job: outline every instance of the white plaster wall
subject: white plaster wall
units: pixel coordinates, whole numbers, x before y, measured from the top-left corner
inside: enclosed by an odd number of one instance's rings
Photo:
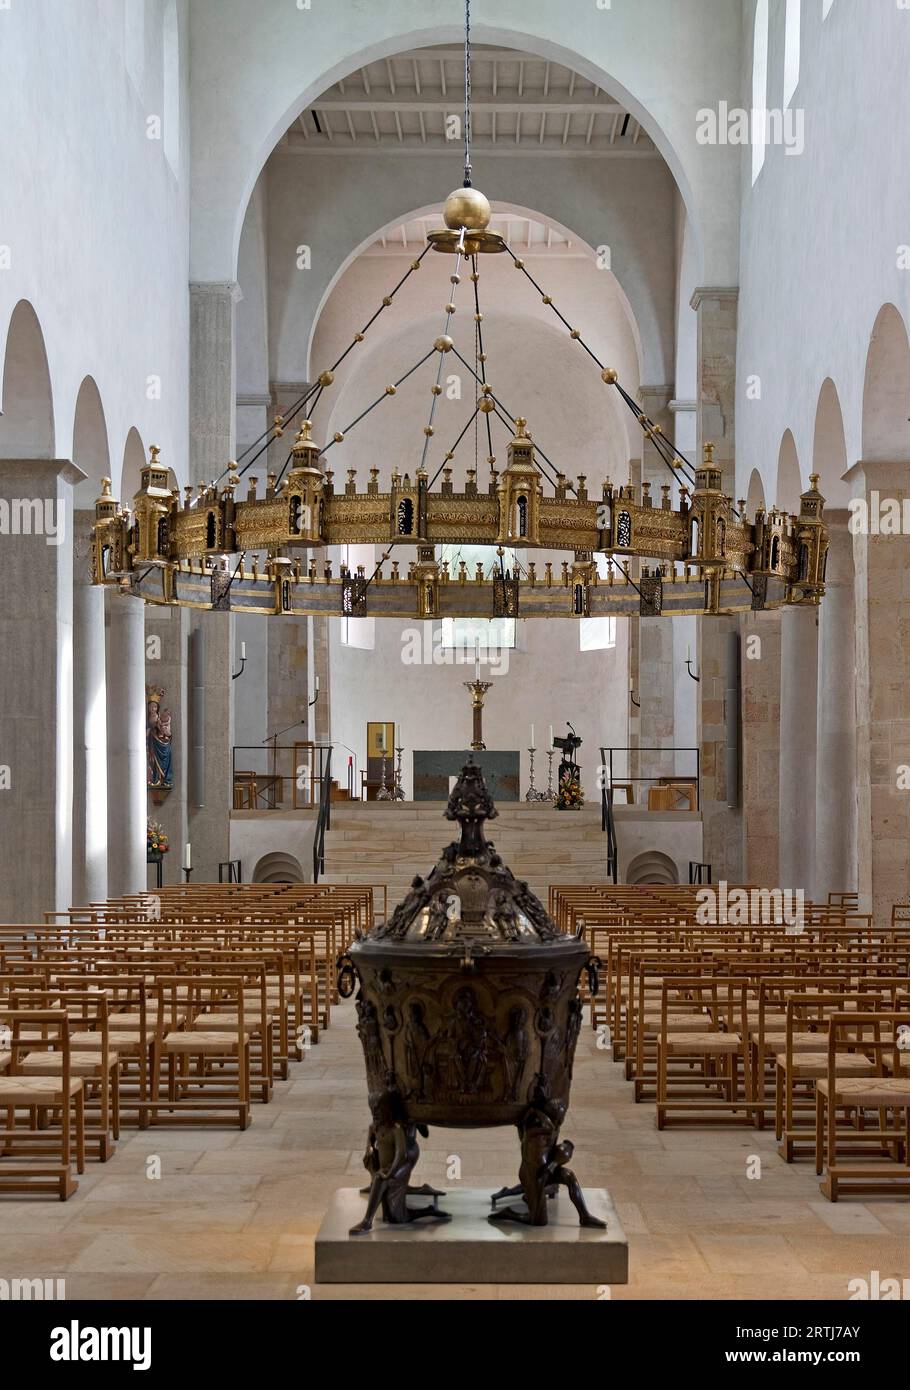
[[[546,786],[545,746],[550,723],[558,736],[564,734],[568,718],[585,742],[579,754],[588,799],[596,798],[596,772],[601,744],[628,745],[628,621],[618,620],[616,649],[581,653],[576,622],[530,619],[518,621],[518,649],[508,652],[508,672],[492,676],[481,666],[481,678],[492,680],[484,711],[484,741],[489,749],[521,750],[522,796],[528,785],[530,724],[535,723],[537,787]],[[403,783],[407,798],[412,796],[412,754],[415,749],[465,749],[470,746],[472,726],[471,696],[461,682],[474,679],[474,664],[406,665],[402,655],[410,648],[405,636],[421,624],[388,620],[376,624],[376,649],[371,652],[341,645],[339,619],[330,620],[333,737],[356,752],[358,768],[365,768],[367,720],[392,721],[404,750]]]
[[[194,196],[192,278],[223,281],[234,277],[241,226],[249,197],[263,164],[288,126],[326,87],[364,63],[413,47],[461,41],[463,18],[451,0],[393,0],[385,4],[315,4],[304,10],[284,0],[194,0],[191,11],[194,64],[193,109]],[[475,0],[471,23],[475,41],[519,48],[573,67],[626,105],[659,146],[682,191],[697,228],[702,283],[734,283],[738,232],[737,151],[728,147],[710,150],[697,143],[697,110],[721,96],[735,102],[740,90],[740,7],[731,0],[638,0],[602,8],[588,0],[568,0],[557,6],[546,0]]]
[[[910,157],[910,13],[889,0],[835,1],[823,22],[821,0],[803,0],[801,74],[791,103],[805,112],[805,152],[799,157],[769,146],[763,168],[753,189],[748,149],[742,167],[743,204],[736,418],[737,440],[737,494],[744,495],[753,468],[760,470],[768,505],[776,500],[778,453],[785,430],[792,430],[804,485],[810,469],[817,400],[825,377],[833,377],[843,411],[848,466],[861,458],[864,371],[870,333],[881,305],[892,301],[910,324],[910,271],[898,268],[899,248],[910,243],[910,183],[902,174]],[[768,106],[781,107],[783,85],[783,2],[771,0]],[[755,0],[744,0],[743,14],[749,56]],[[761,398],[749,398],[747,378],[760,377]]]
[[[177,6],[181,64],[179,89],[181,176],[176,176],[166,156],[164,139],[147,139],[147,118],[165,113],[163,35],[166,0],[103,0],[62,4],[55,0],[32,0],[0,10],[0,127],[4,131],[0,243],[8,248],[9,268],[0,272],[0,360],[13,307],[23,297],[34,305],[45,339],[54,399],[56,455],[71,456],[76,402],[81,381],[90,372],[98,386],[107,423],[115,490],[128,431],[135,425],[146,444],[159,443],[165,459],[183,480],[187,441],[188,122],[188,26],[185,0]],[[149,398],[148,380],[160,377],[161,399]]]

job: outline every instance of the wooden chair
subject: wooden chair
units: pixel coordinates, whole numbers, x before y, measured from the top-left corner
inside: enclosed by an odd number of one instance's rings
[[[879,1012],[851,1011],[832,1015],[829,1023],[827,1074],[816,1082],[816,1172],[820,1175],[827,1168],[820,1190],[830,1201],[837,1201],[843,1192],[858,1194],[910,1194],[910,1077],[906,1063],[908,1052],[904,1039],[910,1040],[910,1010]],[[847,1107],[878,1113],[878,1128],[869,1134],[879,1147],[880,1160],[859,1165],[840,1162],[837,1112]],[[857,1029],[863,1030],[862,1047],[875,1061],[875,1074],[866,1078],[844,1077],[839,1072],[841,1054],[857,1046]]]
[[[72,1175],[73,1130],[75,1134],[75,1159],[77,1172],[82,1173],[85,1165],[84,1098],[82,1079],[70,1075],[69,1025],[64,1009],[14,1010],[3,1007],[0,1018],[10,1030],[10,1057],[8,1071],[0,1077],[0,1112],[6,1111],[6,1125],[0,1132],[0,1191],[29,1195],[49,1191],[66,1201],[79,1187]],[[22,1030],[33,1031],[38,1026],[43,1034],[42,1042],[47,1050],[61,1053],[60,1072],[54,1076],[23,1075],[18,1071],[19,1056],[36,1049],[34,1040],[22,1038]],[[25,1112],[25,1123],[19,1127],[16,1122],[17,1112]],[[37,1161],[21,1162],[22,1155],[37,1155]]]
[[[166,976],[157,980],[158,1010],[153,1045],[149,1113],[152,1122],[222,1124],[226,1113],[234,1113],[241,1131],[250,1124],[250,1036],[244,1025],[244,982],[241,977],[205,976]],[[181,1026],[180,1018],[194,1019],[215,1003],[228,1005],[235,1016],[229,1028],[204,1030]],[[166,1071],[167,1095],[161,1098],[161,1071]]]

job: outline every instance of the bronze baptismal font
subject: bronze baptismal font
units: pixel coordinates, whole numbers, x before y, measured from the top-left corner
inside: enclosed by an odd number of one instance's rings
[[[339,962],[340,993],[350,996],[357,984],[357,1030],[363,1046],[372,1119],[364,1162],[370,1180],[365,1215],[350,1234],[368,1232],[378,1211],[390,1224],[450,1219],[438,1206],[444,1194],[429,1186],[409,1186],[419,1154],[417,1135],[427,1136],[429,1127],[470,1128],[516,1125],[522,1146],[518,1183],[493,1195],[490,1220],[546,1225],[548,1200],[564,1185],[584,1226],[605,1226],[590,1213],[570,1164],[574,1146],[559,1137],[568,1106],[574,1054],[583,1016],[577,984],[584,969],[595,991],[597,962],[582,939],[561,933],[537,897],[511,873],[484,834],[484,823],[498,815],[479,768],[469,760],[450,796],[445,817],[460,824],[461,839],[448,845],[426,879],[418,877],[388,921],[359,936]],[[408,1197],[421,1195],[432,1199],[424,1205],[409,1205]],[[510,1198],[524,1199],[521,1205],[499,1205]]]

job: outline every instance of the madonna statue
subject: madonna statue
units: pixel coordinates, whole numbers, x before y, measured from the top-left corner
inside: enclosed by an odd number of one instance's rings
[[[163,688],[148,686],[147,691],[147,781],[149,789],[161,792],[172,788],[172,727],[170,710],[162,708],[161,701],[165,693]]]

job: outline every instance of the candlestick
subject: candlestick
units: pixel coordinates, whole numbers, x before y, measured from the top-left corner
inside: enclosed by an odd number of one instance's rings
[[[553,787],[553,759],[555,755],[555,749],[551,746],[547,753],[548,759],[548,781],[546,795],[546,801],[555,801],[555,794]],[[551,742],[552,740],[552,727],[551,729]]]
[[[394,774],[392,794],[392,799],[398,801],[405,800],[405,795],[402,783],[402,761],[403,747],[400,746],[395,749],[397,756],[397,763]]]
[[[486,745],[483,740],[482,720],[485,694],[491,688],[492,682],[476,680],[471,682],[463,682],[464,686],[472,693],[472,699],[473,735],[471,745],[473,751],[483,751]]]

